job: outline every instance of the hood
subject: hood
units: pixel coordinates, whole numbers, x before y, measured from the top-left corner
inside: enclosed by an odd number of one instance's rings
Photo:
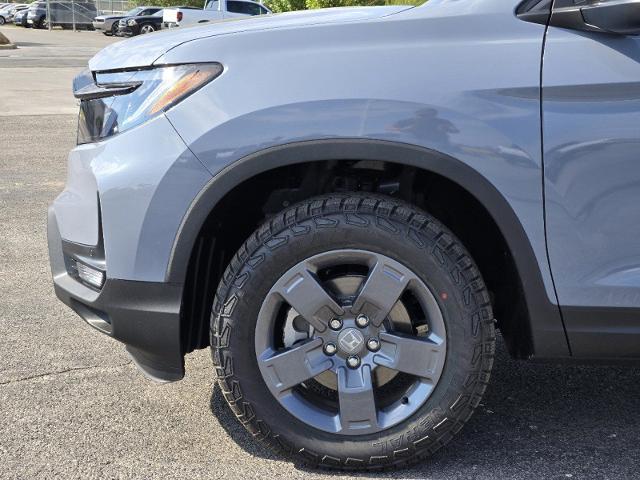
[[[202,38],[246,32],[284,28],[291,28],[323,24],[367,21],[391,15],[415,7],[404,5],[396,6],[364,7],[347,7],[291,12],[280,14],[258,16],[217,22],[202,26],[173,28],[149,35],[140,36],[108,46],[93,57],[89,62],[90,70],[97,71],[150,66],[166,52],[184,43]]]

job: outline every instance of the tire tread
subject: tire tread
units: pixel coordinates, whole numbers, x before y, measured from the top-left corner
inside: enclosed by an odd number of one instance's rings
[[[336,470],[385,470],[408,466],[426,458],[442,447],[462,428],[480,402],[487,387],[495,355],[495,328],[489,295],[480,272],[462,244],[452,236],[440,222],[414,207],[396,199],[369,194],[355,193],[317,197],[289,208],[264,223],[242,246],[230,262],[215,295],[211,319],[211,336],[212,356],[218,384],[231,409],[243,426],[259,441],[283,455],[292,455],[307,465]],[[273,249],[267,244],[287,230],[293,235],[311,234],[312,229],[295,229],[302,222],[313,218],[315,228],[327,228],[317,224],[319,218],[340,213],[347,223],[349,215],[367,214],[376,216],[375,226],[381,229],[380,219],[391,225],[398,223],[407,227],[407,237],[412,229],[431,239],[431,254],[438,259],[437,250],[458,269],[461,292],[468,289],[476,307],[471,316],[477,354],[474,352],[463,391],[447,410],[445,419],[430,428],[428,434],[384,455],[372,456],[368,458],[337,457],[292,445],[280,435],[274,435],[266,422],[258,418],[251,404],[244,400],[239,382],[233,377],[233,361],[230,349],[229,301],[237,301],[237,280],[244,268],[254,268],[260,264],[250,263],[263,248]]]

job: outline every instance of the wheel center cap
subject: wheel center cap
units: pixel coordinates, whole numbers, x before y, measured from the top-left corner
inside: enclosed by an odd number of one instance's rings
[[[349,355],[354,354],[358,352],[363,348],[364,344],[364,337],[358,329],[354,328],[348,328],[341,332],[338,337],[338,345],[340,350]]]

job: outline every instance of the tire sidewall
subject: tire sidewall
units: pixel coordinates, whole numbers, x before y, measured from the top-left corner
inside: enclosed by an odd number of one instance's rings
[[[410,223],[398,219],[415,216],[408,207],[406,212],[393,218],[360,211],[351,215],[358,219],[350,222],[348,213],[339,211],[305,219],[273,231],[249,252],[223,294],[225,305],[233,298],[234,309],[219,316],[218,332],[227,329],[229,348],[220,353],[232,357],[234,387],[241,391],[243,404],[249,405],[267,435],[294,446],[294,451],[315,452],[319,455],[368,462],[374,457],[383,459],[394,458],[397,452],[438,449],[442,437],[459,428],[470,413],[473,393],[468,388],[482,372],[477,353],[480,332],[476,325],[486,309],[483,284],[474,268],[463,269],[456,261],[456,257],[469,258],[458,246],[449,251],[455,243],[444,227],[431,218],[421,214],[434,228],[414,229]],[[254,340],[257,319],[263,301],[273,284],[290,268],[313,255],[336,249],[361,249],[387,256],[409,267],[427,286],[438,301],[446,327],[447,352],[443,372],[430,397],[411,417],[396,425],[375,434],[348,436],[321,431],[299,420],[288,412],[272,395],[262,377],[256,358]],[[457,404],[462,408],[462,416],[451,408]]]

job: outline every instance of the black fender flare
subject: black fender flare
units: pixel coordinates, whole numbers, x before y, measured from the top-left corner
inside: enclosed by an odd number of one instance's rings
[[[570,355],[559,308],[550,301],[547,294],[538,262],[521,222],[502,194],[481,174],[463,162],[442,153],[422,147],[397,142],[362,139],[323,139],[290,143],[265,149],[246,156],[230,164],[215,175],[200,192],[192,203],[183,219],[173,244],[165,280],[172,283],[184,283],[191,253],[203,225],[211,211],[224,196],[241,183],[260,173],[283,166],[316,161],[339,160],[376,160],[402,164],[415,167],[443,176],[465,189],[483,205],[492,217],[505,239],[512,253],[524,289],[535,355],[542,357],[565,357]]]

